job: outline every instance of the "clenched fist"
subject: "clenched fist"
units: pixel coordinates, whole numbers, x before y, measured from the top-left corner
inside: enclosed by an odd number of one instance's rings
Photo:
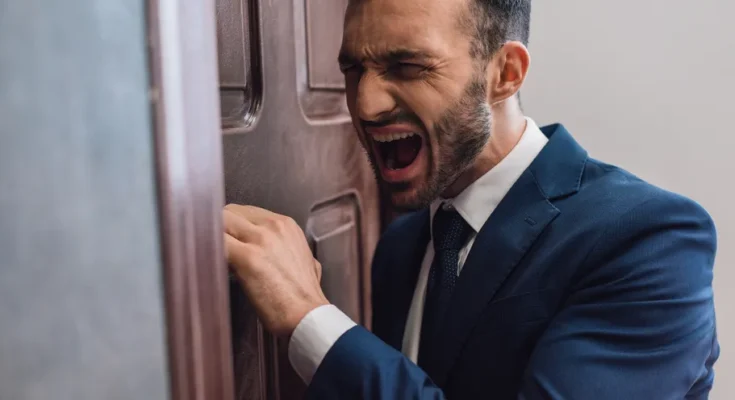
[[[320,287],[321,265],[313,257],[302,230],[291,218],[256,207],[230,204],[225,207],[223,213],[227,257],[248,297],[266,329],[277,336],[285,337],[290,336],[303,317],[312,310],[322,305],[329,304]]]

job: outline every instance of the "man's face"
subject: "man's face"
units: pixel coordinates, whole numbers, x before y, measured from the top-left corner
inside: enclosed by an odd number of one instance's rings
[[[487,100],[485,70],[470,54],[470,37],[458,22],[468,6],[467,0],[438,1],[434,0],[361,0],[350,2],[346,15],[340,65],[345,75],[348,105],[354,125],[382,186],[389,192],[394,206],[406,209],[423,207],[444,192],[475,159],[490,137],[490,110]]]

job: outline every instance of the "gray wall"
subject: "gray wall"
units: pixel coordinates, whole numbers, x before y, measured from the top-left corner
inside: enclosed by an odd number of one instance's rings
[[[0,400],[95,400],[168,399],[166,355],[151,133],[143,1],[113,0],[0,0]]]
[[[583,0],[534,1],[530,50],[533,58],[530,77],[523,94],[525,112],[539,123],[563,122],[594,157],[619,165],[659,186],[681,193],[701,203],[712,214],[718,229],[719,247],[715,270],[715,291],[722,356],[716,367],[714,399],[731,399],[735,393],[735,268],[735,225],[734,188],[735,137],[733,126],[735,83],[735,3],[724,0]]]

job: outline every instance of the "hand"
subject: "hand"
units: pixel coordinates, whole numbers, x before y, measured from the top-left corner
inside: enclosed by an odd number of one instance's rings
[[[291,218],[256,207],[230,204],[225,207],[223,213],[227,258],[266,329],[277,336],[285,337],[290,336],[304,316],[312,310],[322,305],[329,304],[320,287],[321,265],[313,257],[302,230]]]

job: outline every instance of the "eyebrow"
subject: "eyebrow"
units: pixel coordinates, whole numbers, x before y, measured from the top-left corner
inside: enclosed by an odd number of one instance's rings
[[[429,54],[419,51],[401,48],[397,49],[391,50],[383,54],[380,54],[372,58],[379,62],[385,64],[393,64],[409,60],[424,60],[433,58]],[[340,66],[359,64],[362,61],[355,56],[346,51],[342,50],[339,55],[338,60]]]

